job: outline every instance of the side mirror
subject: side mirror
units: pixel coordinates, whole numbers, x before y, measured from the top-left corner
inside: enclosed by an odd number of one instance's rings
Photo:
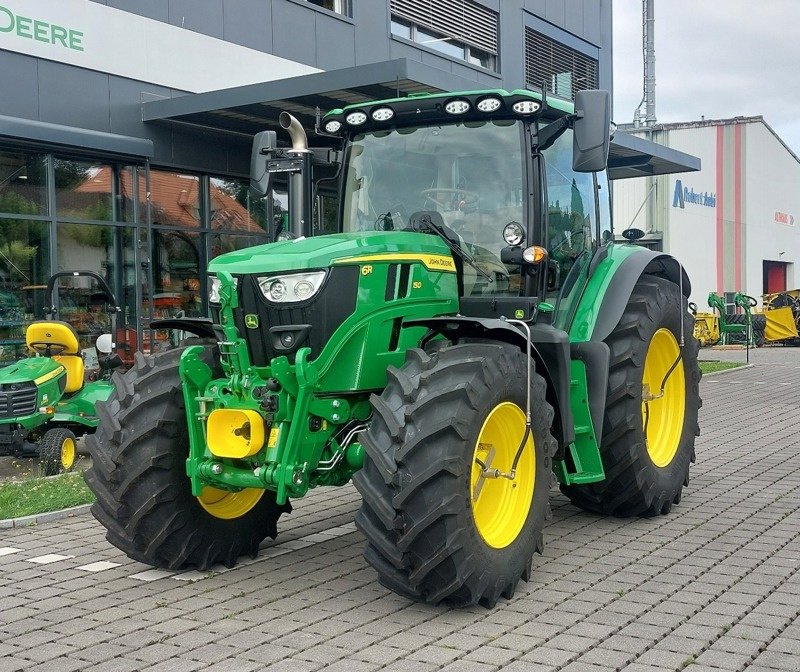
[[[576,92],[575,105],[575,110],[579,117],[574,123],[573,150],[573,169],[577,172],[596,172],[606,168],[609,152],[611,119],[610,118],[610,97],[608,91],[596,90],[585,90]]]
[[[269,190],[271,174],[267,171],[267,164],[270,152],[277,147],[277,136],[275,131],[263,131],[256,134],[254,138],[251,153],[250,176],[250,189],[260,198],[266,196]]]
[[[97,352],[104,354],[108,354],[112,352],[113,346],[113,339],[111,334],[104,333],[99,336],[96,341],[96,348]]]

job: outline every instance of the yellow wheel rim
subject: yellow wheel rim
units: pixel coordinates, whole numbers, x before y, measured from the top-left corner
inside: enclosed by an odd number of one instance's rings
[[[499,549],[507,547],[518,537],[527,519],[534,495],[536,462],[533,437],[529,436],[518,463],[515,479],[485,477],[479,461],[492,471],[496,469],[509,474],[525,431],[525,414],[515,403],[501,402],[491,411],[482,426],[475,447],[472,464],[470,495],[473,517],[479,534],[488,546]]]
[[[205,510],[214,517],[222,519],[233,519],[243,516],[248,512],[259,502],[265,491],[257,488],[249,488],[236,492],[230,492],[212,487],[206,486],[199,497],[197,497],[198,501]]]
[[[682,361],[677,364],[667,379],[661,396],[662,381],[679,356],[680,348],[674,335],[667,329],[661,328],[654,334],[647,351],[643,374],[643,392],[642,415],[648,454],[653,463],[658,467],[665,467],[671,463],[677,453],[683,430],[686,401],[685,373]]]
[[[73,466],[75,461],[76,451],[74,438],[66,437],[61,445],[60,458],[62,469],[68,472]]]

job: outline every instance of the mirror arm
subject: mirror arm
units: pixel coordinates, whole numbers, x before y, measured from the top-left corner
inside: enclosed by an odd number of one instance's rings
[[[573,127],[576,120],[583,117],[583,110],[573,114],[567,115],[558,119],[547,126],[537,134],[539,141],[536,149],[541,152],[551,147],[558,138],[567,130]]]

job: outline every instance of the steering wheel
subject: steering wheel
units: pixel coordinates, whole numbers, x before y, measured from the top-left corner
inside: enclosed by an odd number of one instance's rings
[[[432,188],[423,190],[419,193],[427,200],[429,200],[444,210],[451,209],[463,210],[465,207],[477,204],[480,197],[477,193],[462,189],[448,188]],[[449,202],[440,200],[441,195],[450,196]],[[453,209],[454,196],[458,198],[458,205]]]
[[[30,348],[39,354],[49,357],[54,356],[58,356],[67,350],[68,346],[64,344],[53,342],[46,342],[34,341],[27,344]],[[58,349],[53,353],[53,348]]]
[[[756,307],[758,302],[756,301],[758,300],[753,297],[748,295],[743,295],[746,300],[747,298],[750,307]]]

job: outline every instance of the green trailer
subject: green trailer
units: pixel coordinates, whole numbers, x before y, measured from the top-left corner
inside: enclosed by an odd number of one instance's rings
[[[355,522],[366,538],[365,556],[383,585],[411,599],[431,603],[492,606],[530,576],[533,555],[542,551],[551,485],[557,480],[571,502],[588,511],[623,516],[663,515],[682,499],[697,434],[699,367],[687,301],[691,284],[679,262],[669,256],[612,240],[607,167],[610,99],[605,91],[579,91],[574,104],[530,91],[487,91],[412,96],[354,105],[325,114],[317,130],[341,144],[336,232],[323,236],[313,229],[314,166],[324,152],[308,148],[305,132],[289,113],[280,115],[293,146],[281,150],[271,130],[255,136],[250,185],[263,196],[275,174],[289,182],[289,216],[280,241],[220,256],[210,263],[212,319],[172,321],[171,326],[204,337],[205,342],[139,359],[133,370],[114,376],[116,392],[99,410],[101,422],[89,445],[94,460],[86,480],[98,498],[93,510],[112,543],[140,562],[172,569],[234,565],[241,554],[255,555],[265,537],[276,537],[278,518],[311,488],[354,483],[363,500]]]

